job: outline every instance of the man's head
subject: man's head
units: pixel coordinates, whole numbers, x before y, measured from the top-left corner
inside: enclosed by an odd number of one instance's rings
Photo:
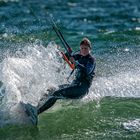
[[[90,52],[91,47],[91,43],[88,38],[83,38],[81,42],[80,43],[80,51],[81,55],[85,56],[89,54]]]

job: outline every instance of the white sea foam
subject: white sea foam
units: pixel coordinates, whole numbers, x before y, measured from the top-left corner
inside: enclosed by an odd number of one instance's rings
[[[2,122],[2,120],[7,123],[8,122],[3,120],[15,120],[14,116],[18,116],[17,115],[14,108],[17,108],[17,104],[21,101],[25,103],[29,103],[35,106],[37,105],[39,100],[45,92],[46,94],[49,87],[56,87],[61,84],[65,83],[66,77],[69,70],[66,68],[64,71],[64,66],[59,55],[58,56],[58,51],[55,44],[51,42],[46,48],[40,44],[38,45],[37,43],[26,46],[21,50],[21,49],[16,52],[13,57],[8,57],[3,60],[1,70],[1,79],[0,79],[5,87],[5,94],[0,107],[2,112],[0,117]],[[20,120],[17,117],[16,118],[16,120]],[[18,115],[20,117],[23,115]],[[22,52],[24,52],[24,56],[23,54]]]
[[[112,76],[106,77],[99,77],[94,79],[93,82],[92,86],[91,86],[89,94],[83,99],[86,100],[99,100],[104,97],[108,96],[119,97],[129,97],[140,98],[140,80],[138,76],[140,74],[139,70],[135,70],[132,72],[133,71],[128,71],[120,73],[117,74]]]
[[[126,122],[122,123],[122,125],[124,128],[125,129],[129,131],[136,132],[140,132],[140,119],[136,119],[134,120],[130,120]]]

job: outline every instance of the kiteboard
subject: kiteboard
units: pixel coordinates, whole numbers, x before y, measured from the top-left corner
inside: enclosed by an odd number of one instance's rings
[[[20,102],[21,105],[27,116],[33,125],[37,125],[38,121],[38,117],[37,108],[34,106],[28,103],[27,104],[23,102]]]

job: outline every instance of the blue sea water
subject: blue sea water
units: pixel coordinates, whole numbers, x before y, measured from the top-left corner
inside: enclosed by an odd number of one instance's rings
[[[140,135],[140,115],[139,111],[140,107],[140,70],[140,9],[139,0],[85,0],[64,0],[30,0],[26,1],[20,0],[1,0],[0,3],[0,127],[0,140],[27,139],[43,139],[86,140],[138,140]],[[74,51],[79,50],[79,42],[84,37],[88,37],[92,43],[92,52],[96,58],[97,67],[96,68],[96,75],[94,79],[88,95],[81,100],[72,101],[70,100],[61,100],[56,103],[53,108],[45,112],[39,116],[39,123],[37,127],[32,127],[24,125],[23,113],[15,111],[17,103],[21,100],[36,106],[40,98],[49,87],[56,87],[60,84],[67,82],[66,79],[70,72],[70,68],[65,64],[59,55],[56,44],[62,45],[51,26],[49,20],[50,15],[53,17],[63,34],[65,38]]]

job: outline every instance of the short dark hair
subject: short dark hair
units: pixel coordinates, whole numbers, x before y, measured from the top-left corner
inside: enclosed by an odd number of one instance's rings
[[[80,43],[80,47],[81,45],[85,45],[88,46],[91,50],[91,43],[89,39],[87,38],[83,38],[81,42]]]

